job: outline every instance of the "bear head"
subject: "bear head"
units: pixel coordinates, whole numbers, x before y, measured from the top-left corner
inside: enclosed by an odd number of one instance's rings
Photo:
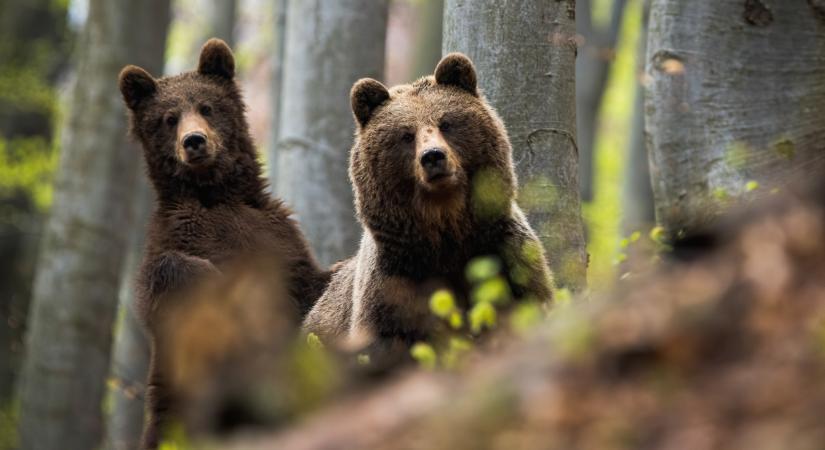
[[[126,66],[119,75],[119,87],[130,113],[132,134],[142,143],[150,177],[162,195],[166,191],[177,191],[207,187],[213,187],[227,182],[243,184],[245,176],[257,180],[259,167],[249,134],[245,116],[245,108],[240,91],[234,80],[235,64],[232,52],[224,42],[218,39],[210,39],[202,48],[197,71],[156,79],[140,67]]]
[[[350,155],[350,175],[354,188],[358,215],[363,224],[373,231],[408,230],[410,226],[438,241],[445,233],[459,239],[472,232],[473,223],[508,216],[515,193],[516,178],[513,169],[511,147],[502,122],[478,90],[476,72],[472,62],[463,54],[453,53],[444,57],[437,66],[434,75],[423,78],[411,84],[387,88],[375,79],[360,79],[351,89],[351,104],[357,126],[356,139]]]

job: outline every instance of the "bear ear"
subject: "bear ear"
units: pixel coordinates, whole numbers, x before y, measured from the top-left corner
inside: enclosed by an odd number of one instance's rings
[[[234,78],[235,72],[235,61],[231,50],[227,44],[221,39],[213,38],[207,41],[202,48],[199,60],[198,71],[201,74],[218,76],[226,79],[230,79]]]
[[[365,126],[373,114],[374,110],[384,102],[389,99],[389,94],[388,90],[383,84],[376,80],[368,78],[357,80],[351,91],[351,106],[356,119],[360,126]]]
[[[133,110],[144,100],[153,96],[157,91],[157,84],[153,77],[142,68],[132,65],[128,65],[121,70],[119,77],[119,87],[125,102],[129,108]]]
[[[454,86],[466,91],[477,97],[477,81],[476,72],[473,64],[468,57],[460,53],[450,53],[440,61],[435,70],[435,79],[437,84]]]

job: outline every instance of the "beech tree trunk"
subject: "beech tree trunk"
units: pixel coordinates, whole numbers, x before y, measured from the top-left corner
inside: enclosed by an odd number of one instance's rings
[[[126,450],[138,448],[143,428],[145,383],[149,364],[149,345],[145,332],[137,319],[133,308],[135,288],[133,281],[142,257],[146,227],[152,203],[152,193],[146,176],[138,176],[133,201],[133,213],[127,259],[124,265],[119,296],[119,317],[113,349],[109,383],[112,409],[107,421],[107,448],[111,450]],[[144,68],[156,76],[163,73],[167,34],[171,17],[170,0],[153,0],[141,2],[132,19],[146,32],[134,36],[137,40],[129,43],[133,48],[131,63]],[[140,155],[142,150],[137,143],[132,142],[133,151]]]
[[[131,220],[132,204],[139,154],[126,140],[125,113],[116,81],[118,72],[132,58],[130,40],[144,31],[135,28],[135,10],[145,2],[135,0],[90,0],[88,17],[79,48],[76,78],[70,91],[68,112],[62,128],[60,156],[52,210],[44,234],[34,286],[27,338],[26,356],[21,383],[20,440],[22,449],[92,449],[100,445],[102,433],[102,403],[105,379],[109,370],[112,330]]]
[[[216,37],[225,41],[230,47],[234,47],[234,29],[236,21],[238,7],[237,0],[214,0],[207,3],[207,10],[210,15],[210,28],[211,34],[205,37],[204,41],[196,44],[199,46],[209,38]]]
[[[441,57],[442,39],[442,31],[444,0],[413,0],[412,5],[415,9],[416,28],[413,36],[414,44],[410,72],[408,81],[412,81],[420,77],[432,74]]]
[[[576,61],[576,105],[579,155],[579,176],[581,199],[586,202],[593,200],[594,159],[596,140],[598,129],[598,115],[604,94],[610,69],[615,56],[616,45],[627,0],[612,0],[610,21],[606,27],[600,27],[592,18],[592,0],[576,0],[576,26],[580,45]]]
[[[520,183],[519,203],[544,244],[558,286],[578,290],[585,285],[587,260],[580,209],[575,102],[575,2],[571,0],[543,2],[531,0],[487,0],[472,2],[460,0],[448,0],[445,5],[443,52],[459,51],[468,55],[477,66],[480,88],[504,120],[513,147],[515,164]]]
[[[650,82],[646,106],[651,168],[657,219],[671,236],[705,226],[733,199],[744,195],[758,184],[760,192],[803,177],[822,177],[825,157],[825,4],[821,0],[797,1],[773,0],[654,0],[651,9],[646,71]]]
[[[267,151],[267,166],[269,181],[273,187],[276,183],[278,171],[278,152],[279,132],[283,92],[283,71],[285,48],[288,4],[288,0],[277,0],[275,4],[274,19],[274,36],[271,70],[271,114],[269,143]]]
[[[361,235],[361,229],[354,216],[353,197],[347,174],[350,147],[353,139],[354,123],[349,103],[349,91],[356,80],[363,77],[382,78],[383,70],[388,0],[343,0],[332,2],[316,0],[294,0],[289,3],[279,137],[276,191],[293,209],[321,264],[329,264],[353,254]]]

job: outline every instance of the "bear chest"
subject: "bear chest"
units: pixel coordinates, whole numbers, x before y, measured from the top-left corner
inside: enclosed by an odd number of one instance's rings
[[[220,206],[209,208],[193,206],[175,210],[166,216],[164,231],[167,247],[192,255],[219,261],[245,251],[257,250],[267,245],[267,236],[269,231],[267,216],[263,211],[245,206]]]

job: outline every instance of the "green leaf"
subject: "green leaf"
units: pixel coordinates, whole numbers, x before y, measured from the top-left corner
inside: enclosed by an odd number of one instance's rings
[[[452,328],[457,330],[462,327],[464,322],[463,317],[461,313],[457,311],[453,311],[450,315],[449,319],[449,323]]]
[[[539,304],[532,301],[519,303],[513,311],[510,318],[511,327],[518,333],[523,333],[531,329],[541,321],[542,317],[542,310]]]
[[[483,282],[474,289],[472,294],[472,298],[475,303],[489,303],[502,304],[507,303],[510,299],[510,293],[509,286],[504,278],[499,276],[498,276]]]
[[[434,292],[431,297],[429,305],[432,312],[440,318],[445,319],[455,310],[455,303],[453,295],[449,290],[441,289]]]
[[[435,350],[431,345],[423,342],[418,342],[411,347],[410,352],[411,356],[415,359],[422,368],[429,370],[435,369],[437,358]]]
[[[501,268],[501,263],[496,257],[478,257],[473,259],[468,263],[465,274],[468,281],[472,283],[479,283],[499,275]]]
[[[308,346],[313,349],[323,349],[324,347],[323,343],[319,337],[315,333],[311,332],[307,334],[306,341]]]
[[[483,328],[492,328],[496,325],[497,313],[495,307],[489,302],[479,302],[469,311],[469,319],[472,332],[476,334],[480,333]]]

